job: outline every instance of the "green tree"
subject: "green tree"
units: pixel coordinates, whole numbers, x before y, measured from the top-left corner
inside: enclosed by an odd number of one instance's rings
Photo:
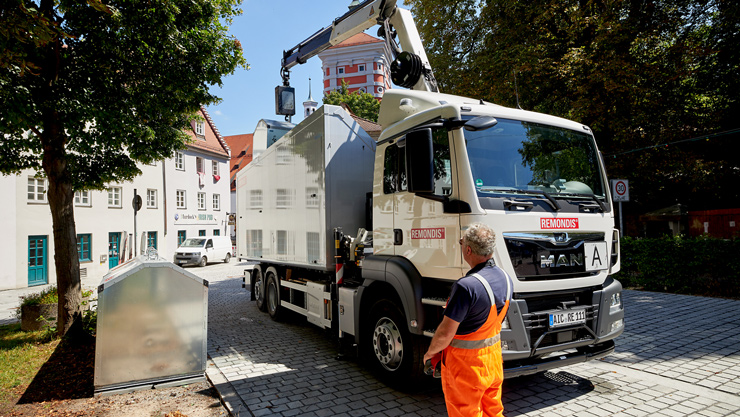
[[[80,323],[79,307],[81,294],[73,202],[74,190],[104,189],[108,183],[131,180],[140,173],[136,163],[148,163],[170,157],[174,150],[184,148],[188,142],[185,132],[200,106],[217,102],[218,98],[209,92],[209,85],[220,84],[223,76],[246,64],[239,41],[227,34],[232,17],[240,13],[237,0],[37,0],[3,0],[0,10],[2,21],[0,35],[0,100],[4,104],[0,116],[0,172],[13,175],[30,168],[48,179],[48,200],[52,216],[59,303],[58,332],[61,336]]]
[[[340,105],[345,102],[355,115],[374,122],[377,122],[380,106],[380,101],[368,93],[359,91],[349,92],[347,84],[343,79],[341,89],[332,91],[324,96],[323,101],[324,104]]]
[[[576,120],[591,127],[604,154],[610,176],[631,179],[632,208],[672,204],[678,198],[696,208],[709,203],[723,205],[740,204],[740,191],[735,185],[740,178],[740,163],[734,154],[724,151],[738,135],[716,137],[709,142],[688,140],[705,135],[737,129],[740,125],[738,99],[740,84],[737,72],[740,67],[740,5],[731,0],[556,0],[534,0],[526,3],[513,0],[406,0],[414,14],[442,92],[481,98],[512,107],[520,103],[523,108]],[[688,142],[675,146],[651,147],[683,140]]]

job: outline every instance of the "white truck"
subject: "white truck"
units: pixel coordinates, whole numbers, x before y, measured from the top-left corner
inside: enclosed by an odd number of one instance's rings
[[[379,123],[384,130],[375,141],[341,108],[326,105],[303,121],[237,175],[237,257],[258,263],[243,277],[259,307],[277,319],[286,309],[299,313],[317,326],[335,331],[341,342],[358,348],[381,374],[402,382],[422,375],[422,355],[440,319],[452,283],[467,272],[458,242],[467,226],[478,221],[489,224],[496,232],[495,262],[514,279],[514,293],[501,335],[506,378],[607,356],[625,327],[620,283],[609,276],[619,270],[619,241],[603,162],[589,127],[553,116],[499,106],[481,100],[440,94],[409,12],[386,0],[369,0],[285,54],[283,62],[284,86],[275,91],[281,112],[290,95],[286,70],[321,50],[379,22],[387,34],[397,32],[402,46],[390,45],[399,53],[392,67],[394,83],[411,89],[387,89],[381,103]]]

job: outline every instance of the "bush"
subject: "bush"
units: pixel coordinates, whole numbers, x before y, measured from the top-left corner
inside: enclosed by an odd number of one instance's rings
[[[653,291],[739,298],[740,294],[740,259],[737,255],[740,251],[740,240],[724,240],[706,237],[690,238],[689,237],[638,238],[622,237],[621,242],[621,271],[614,276],[621,281],[623,286]]]
[[[54,304],[58,302],[58,298],[57,289],[55,286],[51,286],[41,292],[29,294],[21,297],[21,306],[31,305],[50,304]]]
[[[82,318],[82,324],[83,328],[88,334],[92,335],[96,335],[97,321],[97,310],[87,310],[83,311]]]

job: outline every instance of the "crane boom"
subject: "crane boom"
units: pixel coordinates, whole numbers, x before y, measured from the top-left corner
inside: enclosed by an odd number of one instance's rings
[[[284,52],[282,66],[285,71],[298,64],[302,64],[312,57],[330,47],[340,43],[354,35],[362,32],[390,17],[395,9],[396,0],[367,0],[344,15],[334,20],[332,24],[318,31],[294,47]]]
[[[281,70],[284,85],[276,87],[276,113],[286,115],[286,120],[295,113],[294,90],[289,83],[290,69],[296,65],[304,63],[328,48],[337,44],[376,25],[380,25],[379,36],[383,37],[392,54],[391,79],[395,85],[421,91],[438,92],[438,87],[415,24],[409,10],[398,8],[395,0],[366,0],[344,15],[334,20],[331,24],[318,31],[291,49],[284,51]],[[397,35],[399,42],[394,39]]]

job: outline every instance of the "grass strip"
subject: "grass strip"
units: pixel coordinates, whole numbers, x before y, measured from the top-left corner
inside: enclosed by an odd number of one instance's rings
[[[32,332],[22,332],[19,323],[8,325],[0,326],[0,404],[5,405],[9,402],[13,401],[23,394],[41,367],[50,357],[59,343],[59,339],[49,340],[49,333],[43,330]]]

